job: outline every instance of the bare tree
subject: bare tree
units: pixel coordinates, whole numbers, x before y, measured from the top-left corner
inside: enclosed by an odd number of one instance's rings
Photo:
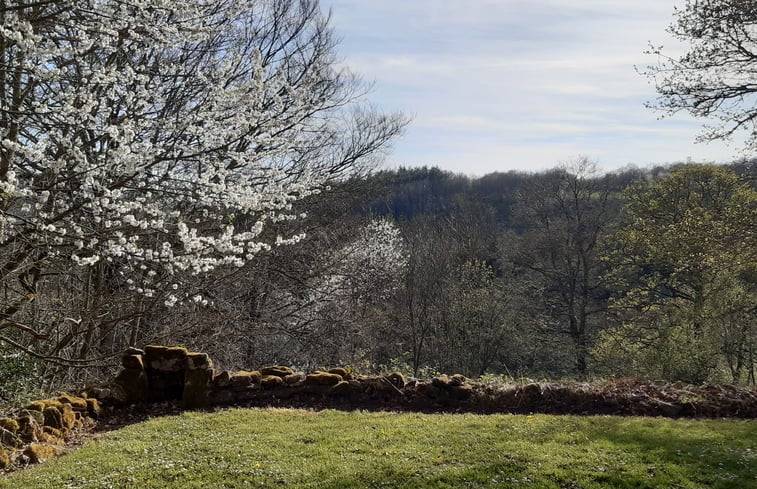
[[[548,303],[558,328],[570,338],[574,346],[576,371],[583,375],[587,370],[588,343],[594,321],[606,308],[600,297],[603,291],[599,279],[601,264],[597,246],[599,237],[608,224],[610,191],[595,164],[582,157],[574,163],[541,176],[521,192],[514,216],[525,231],[508,254],[512,261],[540,276],[549,295]]]
[[[712,118],[720,121],[719,125],[707,127],[700,140],[728,138],[740,131],[747,132],[746,150],[757,149],[757,111],[754,104],[757,93],[757,4],[750,0],[688,0],[683,7],[675,10],[676,21],[667,29],[674,37],[690,46],[686,53],[676,59],[665,55],[662,47],[652,47],[650,53],[660,56],[658,64],[647,67],[642,73],[653,80],[660,96],[657,102],[649,105],[671,115],[683,110],[697,117]]]

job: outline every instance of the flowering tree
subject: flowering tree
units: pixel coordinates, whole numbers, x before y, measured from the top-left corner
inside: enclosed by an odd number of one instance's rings
[[[386,145],[405,123],[403,117],[381,115],[355,105],[363,92],[359,79],[335,64],[333,36],[316,0],[135,0],[127,3],[113,0],[1,0],[0,7],[0,274],[5,294],[0,305],[0,341],[31,352],[21,337],[43,339],[55,336],[58,347],[44,356],[57,356],[63,339],[84,338],[79,357],[85,359],[93,327],[103,324],[101,312],[69,321],[56,314],[43,316],[27,312],[44,301],[51,288],[75,285],[90,294],[86,307],[109,289],[120,288],[139,298],[140,308],[206,301],[202,295],[186,287],[181,278],[244,265],[262,251],[301,240],[302,234],[266,237],[267,224],[300,218],[292,204],[321,190],[329,180],[354,169]],[[120,318],[107,317],[112,329]]]

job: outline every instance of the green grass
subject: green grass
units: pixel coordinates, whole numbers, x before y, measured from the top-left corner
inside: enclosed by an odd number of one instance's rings
[[[188,412],[131,426],[86,444],[81,450],[19,473],[0,477],[0,488],[50,489],[79,488],[272,488],[500,488],[504,487],[559,488],[751,488],[757,486],[757,422],[734,420],[677,420],[648,418],[490,415],[441,415],[289,410],[234,410],[213,413]]]

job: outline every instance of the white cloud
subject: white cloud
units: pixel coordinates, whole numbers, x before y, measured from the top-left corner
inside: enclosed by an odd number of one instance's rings
[[[671,44],[663,29],[671,23],[673,6],[681,0],[467,0],[385,0],[379,1],[333,0],[335,30],[343,37],[342,51],[347,65],[376,84],[370,99],[389,110],[401,109],[416,117],[403,140],[399,142],[388,161],[404,164],[430,164],[482,174],[507,165],[520,168],[547,167],[580,154],[595,155],[607,166],[679,160],[687,158],[727,160],[737,153],[722,143],[693,146],[700,123],[684,117],[659,122],[655,113],[644,107],[644,102],[655,97],[654,87],[634,69],[656,61],[643,53],[649,42]]]

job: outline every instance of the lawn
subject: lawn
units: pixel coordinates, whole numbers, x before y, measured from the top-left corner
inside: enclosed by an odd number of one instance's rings
[[[751,488],[757,486],[757,421],[731,420],[676,420],[652,418],[492,415],[442,415],[258,409],[233,409],[213,413],[191,412],[158,418],[104,435],[75,452],[21,472],[0,477],[0,489],[128,488],[238,488],[247,487],[326,488],[450,488],[454,487],[607,488],[675,487],[680,488]]]

